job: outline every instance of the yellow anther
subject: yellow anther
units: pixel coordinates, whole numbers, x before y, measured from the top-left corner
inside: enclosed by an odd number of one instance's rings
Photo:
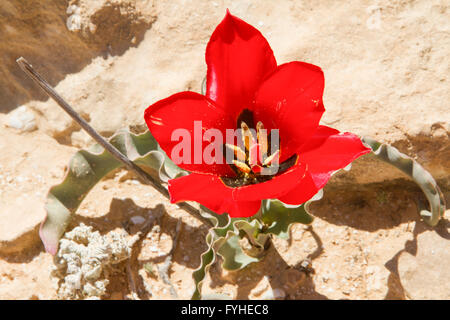
[[[250,150],[251,145],[255,143],[254,138],[249,127],[248,126],[244,121],[241,121],[242,136],[242,140],[246,150]]]
[[[241,171],[245,173],[249,173],[251,172],[251,168],[244,163],[236,160],[233,160],[233,164]]]
[[[247,153],[249,154],[248,159],[248,163],[252,166],[256,165],[258,162],[258,156],[259,148],[258,144],[253,144],[250,148],[249,152]]]
[[[264,126],[262,122],[260,121],[258,121],[258,123],[256,125],[257,132],[259,133],[261,129],[264,129]]]
[[[246,153],[240,148],[234,145],[229,144],[225,144],[225,147],[231,150],[236,156],[237,160],[242,161],[240,162],[245,162],[246,158]]]
[[[264,158],[267,154],[268,148],[268,143],[267,130],[264,130],[263,122],[259,121],[256,126],[257,132],[257,137],[258,143],[260,146],[260,151]]]
[[[263,163],[264,167],[265,166],[272,164],[275,160],[275,163],[278,163],[279,151],[278,149],[277,151],[270,156],[266,159],[265,160]]]

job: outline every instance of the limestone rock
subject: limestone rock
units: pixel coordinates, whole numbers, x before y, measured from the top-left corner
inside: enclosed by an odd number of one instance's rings
[[[368,266],[365,271],[364,276],[365,274],[365,286],[367,295],[373,297],[373,299],[384,299],[388,291],[388,282],[389,272],[386,268],[374,265],[372,266]]]
[[[76,149],[60,145],[54,140],[47,136],[34,133],[27,135],[19,134],[11,129],[7,130],[0,130],[0,150],[9,150],[0,154],[0,221],[0,253],[10,253],[20,251],[40,242],[38,235],[38,226],[43,220],[46,214],[44,207],[47,193],[50,187],[63,179],[64,167]]]
[[[450,241],[442,237],[434,231],[427,231],[417,236],[417,254],[414,256],[405,252],[399,257],[398,268],[400,279],[408,297],[412,299],[441,299],[446,300],[450,299]]]
[[[106,292],[106,287],[110,281],[105,274],[105,270],[129,258],[131,254],[131,249],[136,238],[129,238],[125,231],[120,232],[116,231],[111,231],[107,234],[103,236],[92,228],[82,223],[66,234],[60,241],[60,246],[55,258],[55,265],[52,273],[58,283],[58,294],[61,299],[100,299]]]
[[[237,16],[258,27],[270,43],[279,64],[295,60],[305,61],[321,66],[325,74],[324,102],[326,110],[321,123],[344,131],[348,131],[392,144],[402,152],[415,158],[438,179],[448,179],[450,170],[450,114],[444,101],[449,100],[448,80],[448,33],[450,29],[447,17],[449,8],[437,0],[431,0],[405,5],[401,2],[393,4],[389,1],[379,1],[376,10],[365,6],[337,5],[333,10],[333,19],[322,19],[329,16],[329,7],[323,2],[312,4],[301,3],[283,4],[268,2],[253,2],[241,1],[219,4],[213,10],[209,2],[200,2],[193,6],[182,6],[179,2],[155,1],[151,7],[134,7],[125,0],[120,7],[115,0],[109,4],[101,0],[94,5],[87,1],[78,1],[83,28],[98,36],[101,30],[89,31],[89,23],[98,12],[116,12],[111,7],[118,6],[123,19],[131,19],[137,25],[143,18],[148,28],[137,48],[131,48],[119,56],[107,54],[103,57],[97,56],[78,73],[68,75],[56,88],[102,134],[109,135],[120,128],[128,126],[140,130],[146,129],[142,114],[149,105],[176,92],[190,90],[199,92],[206,70],[204,52],[209,37],[224,15],[227,7]],[[400,171],[376,160],[364,157],[356,162],[351,171],[337,174],[330,182],[338,184],[365,184],[406,177]],[[42,111],[45,119],[44,130],[58,138],[79,129],[53,102],[38,103],[33,107]],[[159,15],[153,22],[151,12]]]
[[[36,119],[34,113],[25,106],[21,106],[9,113],[6,124],[7,126],[18,130],[22,132],[32,131],[37,129]]]
[[[51,1],[33,0],[18,2],[14,0],[5,0],[0,2],[0,15],[1,35],[0,52],[2,56],[2,63],[0,67],[0,112],[6,112],[33,99],[47,100],[47,97],[39,87],[20,70],[15,61],[22,56],[35,66],[49,81],[54,86],[66,76],[64,75],[78,72],[97,56],[120,55],[129,48],[137,45],[142,39],[145,32],[151,25],[156,18],[152,1],[114,0]]]
[[[249,295],[249,299],[252,300],[269,300],[284,299],[286,295],[285,291],[283,289],[279,288],[272,288],[272,287],[269,280],[267,276],[263,276],[261,280],[251,291]]]

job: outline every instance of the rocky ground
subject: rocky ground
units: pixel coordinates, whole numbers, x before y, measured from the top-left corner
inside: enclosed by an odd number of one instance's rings
[[[260,29],[272,46],[278,63],[299,59],[321,66],[326,77],[324,124],[389,143],[414,158],[433,174],[445,195],[450,200],[450,124],[449,101],[450,7],[446,1],[432,0],[326,1],[195,1],[69,0],[20,2],[7,0],[0,4],[0,148],[0,299],[56,299],[56,287],[50,275],[54,260],[43,248],[38,236],[38,226],[45,216],[44,205],[48,189],[62,180],[66,164],[77,149],[92,143],[88,136],[26,77],[14,62],[22,55],[40,71],[94,128],[107,137],[124,126],[136,132],[144,131],[143,111],[148,105],[173,93],[184,90],[198,91],[206,70],[203,53],[209,37],[227,9]],[[324,198],[311,206],[316,218],[310,228],[300,225],[292,227],[292,241],[276,240],[263,261],[231,274],[214,265],[204,286],[206,293],[224,293],[242,299],[266,297],[268,292],[279,299],[450,299],[450,269],[449,214],[434,228],[427,227],[418,217],[416,202],[423,195],[402,173],[365,156],[354,164],[351,171],[338,173],[326,187]],[[201,252],[207,248],[204,239],[208,229],[199,221],[169,203],[150,187],[140,183],[133,175],[119,170],[97,185],[84,201],[71,225],[75,227],[82,222],[103,234],[121,229],[135,235],[150,216],[154,221],[127,263],[118,265],[110,277],[105,299],[126,299],[137,293],[140,298],[165,299],[189,298],[193,288],[192,271],[199,266]],[[173,288],[158,271],[172,247],[179,220],[181,225],[168,276]],[[309,257],[314,271],[307,276],[293,268]]]

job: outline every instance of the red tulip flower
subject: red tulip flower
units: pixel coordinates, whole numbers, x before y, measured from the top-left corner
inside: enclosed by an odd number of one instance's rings
[[[226,136],[226,129],[242,128],[245,147],[226,144],[224,149],[232,149],[237,159],[233,163],[200,161],[193,154],[191,161],[175,164],[192,173],[169,181],[169,190],[172,203],[183,201],[195,201],[220,214],[227,212],[231,217],[248,217],[257,213],[263,199],[278,199],[286,204],[297,205],[304,203],[322,189],[334,172],[346,166],[360,156],[371,151],[353,133],[342,133],[330,127],[319,125],[320,118],[325,110],[323,105],[324,75],[319,67],[304,62],[294,61],[277,66],[273,53],[267,41],[257,29],[227,12],[225,17],[212,34],[206,49],[207,74],[205,95],[187,91],[175,94],[148,107],[145,112],[145,120],[152,134],[170,158],[179,141],[173,141],[173,131],[182,128],[195,135],[195,122],[201,122],[201,132],[212,128]],[[269,141],[262,133],[262,127],[268,131],[277,129],[279,133],[279,148],[270,154],[260,157],[261,152],[267,152]],[[271,175],[261,175],[261,170],[268,166],[276,155],[280,170]],[[210,145],[207,138],[198,143],[192,142],[192,147],[203,151]],[[256,135],[249,133],[251,128]]]

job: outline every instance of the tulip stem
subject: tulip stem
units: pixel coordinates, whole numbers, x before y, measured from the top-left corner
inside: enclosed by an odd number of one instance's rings
[[[104,138],[81,117],[50,85],[23,57],[19,57],[16,61],[22,70],[42,88],[48,96],[52,98],[69,116],[80,125],[82,129],[86,131],[89,135],[115,158],[126,166],[130,170],[134,172],[144,182],[152,186],[169,200],[170,196],[168,190],[151,176],[129,159]],[[210,221],[203,217],[197,209],[191,205],[185,202],[176,204],[181,208],[190,214],[201,220],[203,222],[212,226]]]

